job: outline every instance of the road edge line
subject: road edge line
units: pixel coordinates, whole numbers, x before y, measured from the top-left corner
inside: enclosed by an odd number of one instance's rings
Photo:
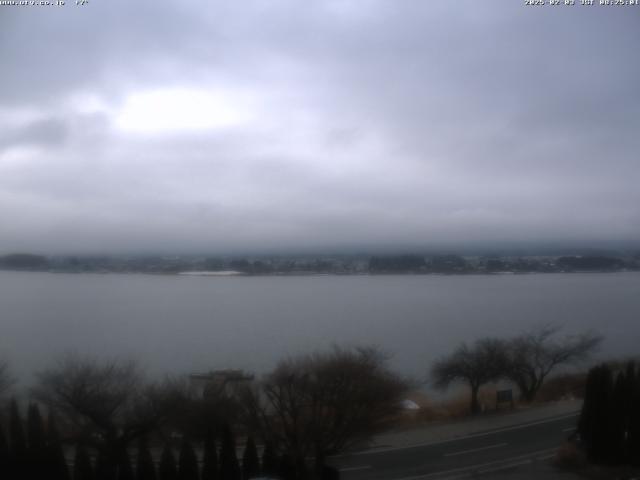
[[[445,440],[433,441],[409,445],[405,446],[377,448],[363,451],[348,453],[333,456],[330,458],[340,458],[367,455],[412,449],[448,443],[463,440],[491,435],[507,431],[515,430],[543,424],[578,416],[581,413],[579,411],[572,413],[559,416],[538,421],[498,428],[498,429],[453,438]]]

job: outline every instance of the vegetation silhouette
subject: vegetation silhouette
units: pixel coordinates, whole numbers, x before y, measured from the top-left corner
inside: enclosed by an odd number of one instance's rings
[[[578,424],[579,440],[587,455],[588,460],[594,463],[612,465],[629,464],[637,466],[640,462],[640,373],[636,362],[630,362],[623,368],[613,368],[607,363],[591,368],[588,374],[585,389],[585,397]]]
[[[561,366],[576,364],[585,360],[597,349],[602,341],[602,337],[593,332],[559,338],[560,327],[552,325],[544,325],[509,339],[490,337],[477,340],[471,345],[463,343],[450,354],[439,359],[431,366],[430,377],[435,387],[446,390],[454,382],[462,382],[468,385],[471,393],[470,412],[475,415],[481,412],[482,408],[479,401],[479,391],[483,385],[503,379],[509,380],[519,388],[521,401],[528,403],[533,402],[548,376],[556,369]]]

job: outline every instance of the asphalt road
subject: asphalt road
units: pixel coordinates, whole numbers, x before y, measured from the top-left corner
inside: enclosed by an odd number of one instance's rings
[[[550,459],[559,445],[571,434],[575,427],[578,413],[548,419],[471,435],[446,441],[396,448],[383,448],[336,457],[330,462],[341,470],[341,479],[348,480],[438,480],[487,475],[489,479],[492,473]]]

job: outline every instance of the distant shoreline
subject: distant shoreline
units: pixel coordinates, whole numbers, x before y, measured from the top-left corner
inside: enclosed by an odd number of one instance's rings
[[[437,255],[408,254],[375,256],[353,255],[295,256],[216,257],[204,256],[118,256],[59,257],[20,253],[0,256],[0,270],[78,273],[140,273],[191,276],[291,276],[330,275],[478,275],[508,275],[538,273],[605,273],[629,271],[640,271],[640,251],[606,255],[528,256],[493,255],[489,256],[463,256],[455,254]]]
[[[77,275],[83,274],[102,275],[139,275],[162,276],[205,277],[302,277],[333,276],[337,277],[392,276],[460,276],[513,276],[536,275],[579,274],[609,274],[640,273],[638,269],[614,270],[545,271],[491,272],[476,271],[462,272],[355,272],[351,273],[339,272],[282,272],[254,273],[235,271],[189,271],[173,272],[139,271],[132,270],[128,271],[91,270],[85,271],[59,270],[12,269],[0,268],[0,272],[17,273],[43,273]]]
[[[224,270],[220,271],[189,271],[177,272],[176,275],[195,276],[232,276],[245,275],[245,273],[239,271],[229,270]]]

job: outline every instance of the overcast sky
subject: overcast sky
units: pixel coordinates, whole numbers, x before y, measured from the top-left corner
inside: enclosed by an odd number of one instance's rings
[[[65,7],[0,6],[0,253],[35,250],[42,253],[155,251],[212,252],[282,248],[330,249],[355,246],[458,245],[476,242],[577,242],[582,245],[640,239],[640,59],[640,7],[525,7],[523,1],[294,1],[191,2],[92,0],[82,7],[69,0]]]

